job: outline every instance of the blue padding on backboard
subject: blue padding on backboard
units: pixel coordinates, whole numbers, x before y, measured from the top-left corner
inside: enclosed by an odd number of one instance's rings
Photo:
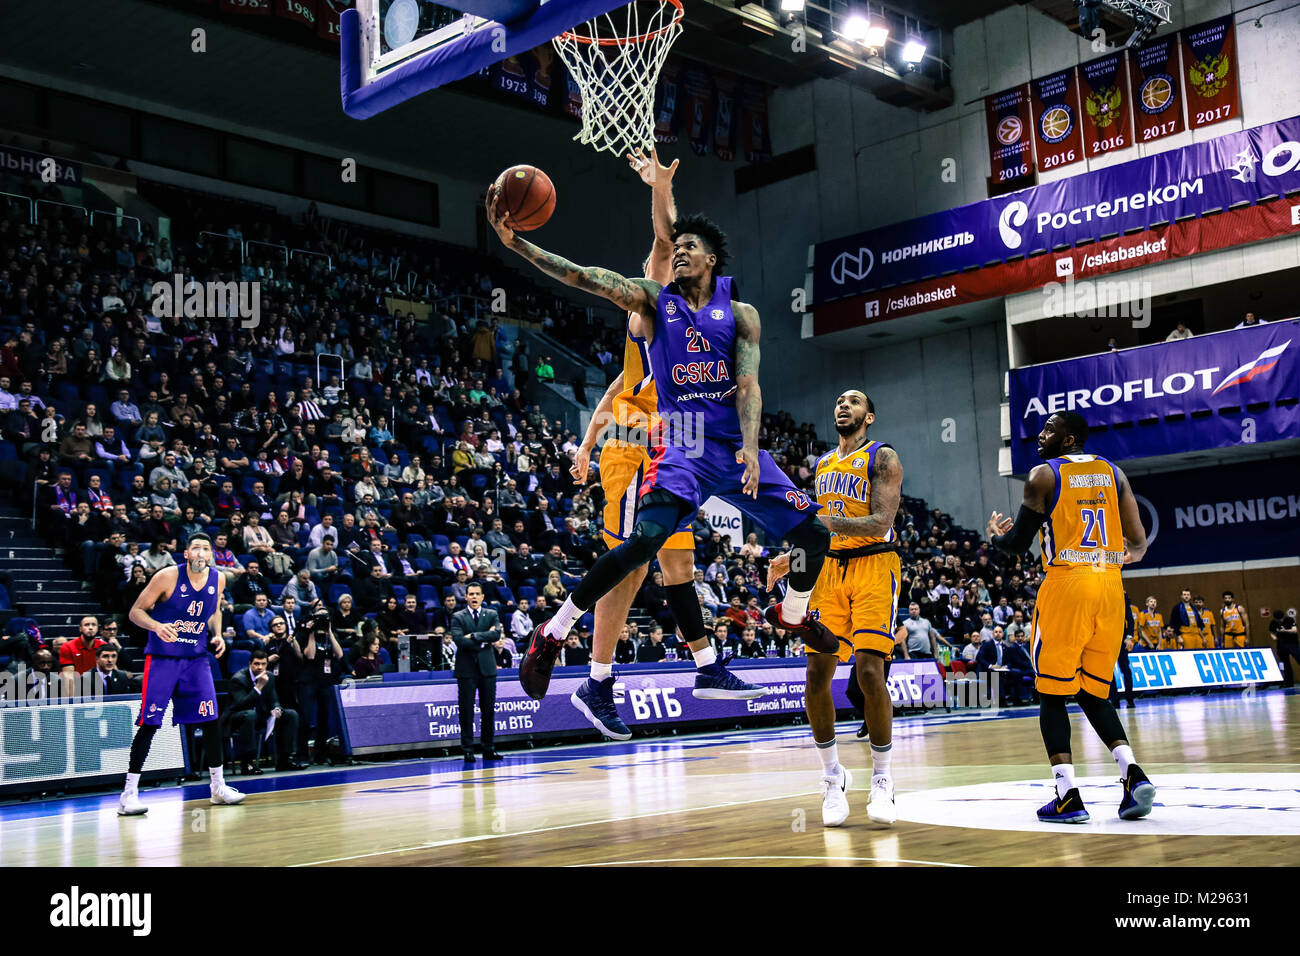
[[[441,46],[416,59],[394,68],[365,87],[361,85],[364,72],[361,61],[360,14],[356,9],[343,10],[340,20],[341,44],[340,78],[343,109],[351,118],[366,119],[420,94],[463,78],[508,57],[518,55],[543,44],[576,25],[626,5],[627,0],[549,0],[530,15],[505,27],[505,50],[492,49],[498,33],[495,25],[485,25],[467,37]],[[489,5],[511,6],[518,0],[480,0]]]

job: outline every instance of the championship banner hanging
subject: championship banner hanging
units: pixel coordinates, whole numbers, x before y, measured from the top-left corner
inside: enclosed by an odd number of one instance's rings
[[[1036,143],[1035,148],[1039,171],[1046,171],[1083,160],[1083,154],[1079,120],[1078,72],[1073,67],[1030,82],[1031,101]]]
[[[553,46],[549,44],[544,44],[530,51],[529,72],[529,90],[534,103],[543,109],[548,106],[551,91],[559,64]]]
[[[1033,168],[1033,139],[1029,132],[1032,123],[1029,102],[1029,89],[1027,84],[985,98],[986,119],[990,149],[992,182],[999,183],[1029,175]]]
[[[1083,106],[1081,117],[1085,153],[1089,158],[1127,147],[1133,144],[1132,124],[1127,81],[1127,55],[1122,51],[1081,65],[1079,69],[1080,96]]]
[[[1149,43],[1135,50],[1130,60],[1130,87],[1134,109],[1136,141],[1140,143],[1152,142],[1183,131],[1182,87],[1178,62],[1178,48],[1174,37],[1170,36]]]
[[[772,156],[766,87],[754,81],[746,81],[742,87],[741,99],[742,105],[742,120],[744,135],[744,155],[747,162],[753,163],[769,161]]]
[[[707,154],[711,138],[713,110],[712,105],[712,80],[708,72],[698,66],[687,67],[684,76],[684,88],[686,96],[685,128],[691,147],[697,155],[703,156]]]
[[[717,157],[725,161],[735,160],[737,103],[736,96],[738,83],[736,77],[729,74],[716,74],[714,81],[716,93],[716,112],[714,120],[714,150]]]
[[[670,59],[664,65],[657,84],[656,95],[654,137],[657,144],[675,144],[678,140],[678,105],[680,98],[680,64]]]
[[[314,32],[316,28],[316,5],[315,0],[275,0],[275,17],[287,20]]]
[[[1188,102],[1188,122],[1192,130],[1230,119],[1236,119],[1240,114],[1240,102],[1237,72],[1234,24],[1232,14],[1180,32]]]

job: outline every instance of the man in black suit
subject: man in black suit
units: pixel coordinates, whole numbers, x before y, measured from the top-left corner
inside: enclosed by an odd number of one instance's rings
[[[993,640],[983,642],[976,657],[976,669],[982,673],[996,672],[998,676],[999,695],[1003,704],[1027,702],[1034,677],[1033,666],[1025,650],[1013,642],[1006,642],[1003,628],[996,625],[993,629]]]
[[[479,584],[471,583],[466,591],[467,608],[453,615],[451,633],[457,648],[454,671],[459,687],[459,712],[465,765],[472,765],[475,761],[472,748],[473,738],[473,712],[476,690],[481,714],[481,733],[484,760],[502,760],[493,747],[497,663],[493,644],[502,638],[504,633],[496,612],[482,607],[483,591]]]
[[[136,693],[140,692],[140,685],[127,671],[117,669],[118,648],[106,643],[98,649],[95,668],[90,671],[91,685],[91,693],[97,696],[106,696]]]
[[[245,774],[257,775],[262,772],[255,760],[268,721],[274,716],[276,720],[277,770],[300,770],[306,767],[294,754],[298,737],[298,714],[294,710],[281,707],[276,690],[276,684],[268,670],[268,653],[263,649],[256,649],[252,651],[249,667],[234,674],[229,681],[229,695],[223,715],[227,731],[235,736],[238,753]]]

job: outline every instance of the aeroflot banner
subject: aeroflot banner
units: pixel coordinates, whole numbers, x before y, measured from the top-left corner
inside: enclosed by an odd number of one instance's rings
[[[1129,477],[1148,536],[1148,552],[1134,569],[1166,567],[1295,556],[1300,535],[1300,485],[1296,477],[1300,459],[1294,457]]]
[[[1038,462],[1035,439],[1047,417],[1058,411],[1077,411],[1094,427],[1109,426],[1089,440],[1088,450],[1118,460],[1300,437],[1300,406],[1277,403],[1300,396],[1300,323],[1289,320],[1181,340],[1013,370],[1009,381],[1013,469],[1020,474]]]
[[[819,304],[870,291],[1055,248],[1078,244],[1277,195],[1300,188],[1300,117],[1294,117],[991,199],[816,245],[814,259],[814,304]]]

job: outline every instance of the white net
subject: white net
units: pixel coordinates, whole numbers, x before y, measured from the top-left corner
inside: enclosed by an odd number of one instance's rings
[[[680,0],[635,0],[631,4],[579,25],[552,41],[579,88],[582,99],[582,131],[573,139],[620,157],[636,149],[648,149],[654,144],[655,88],[670,46],[681,32],[682,7]]]

